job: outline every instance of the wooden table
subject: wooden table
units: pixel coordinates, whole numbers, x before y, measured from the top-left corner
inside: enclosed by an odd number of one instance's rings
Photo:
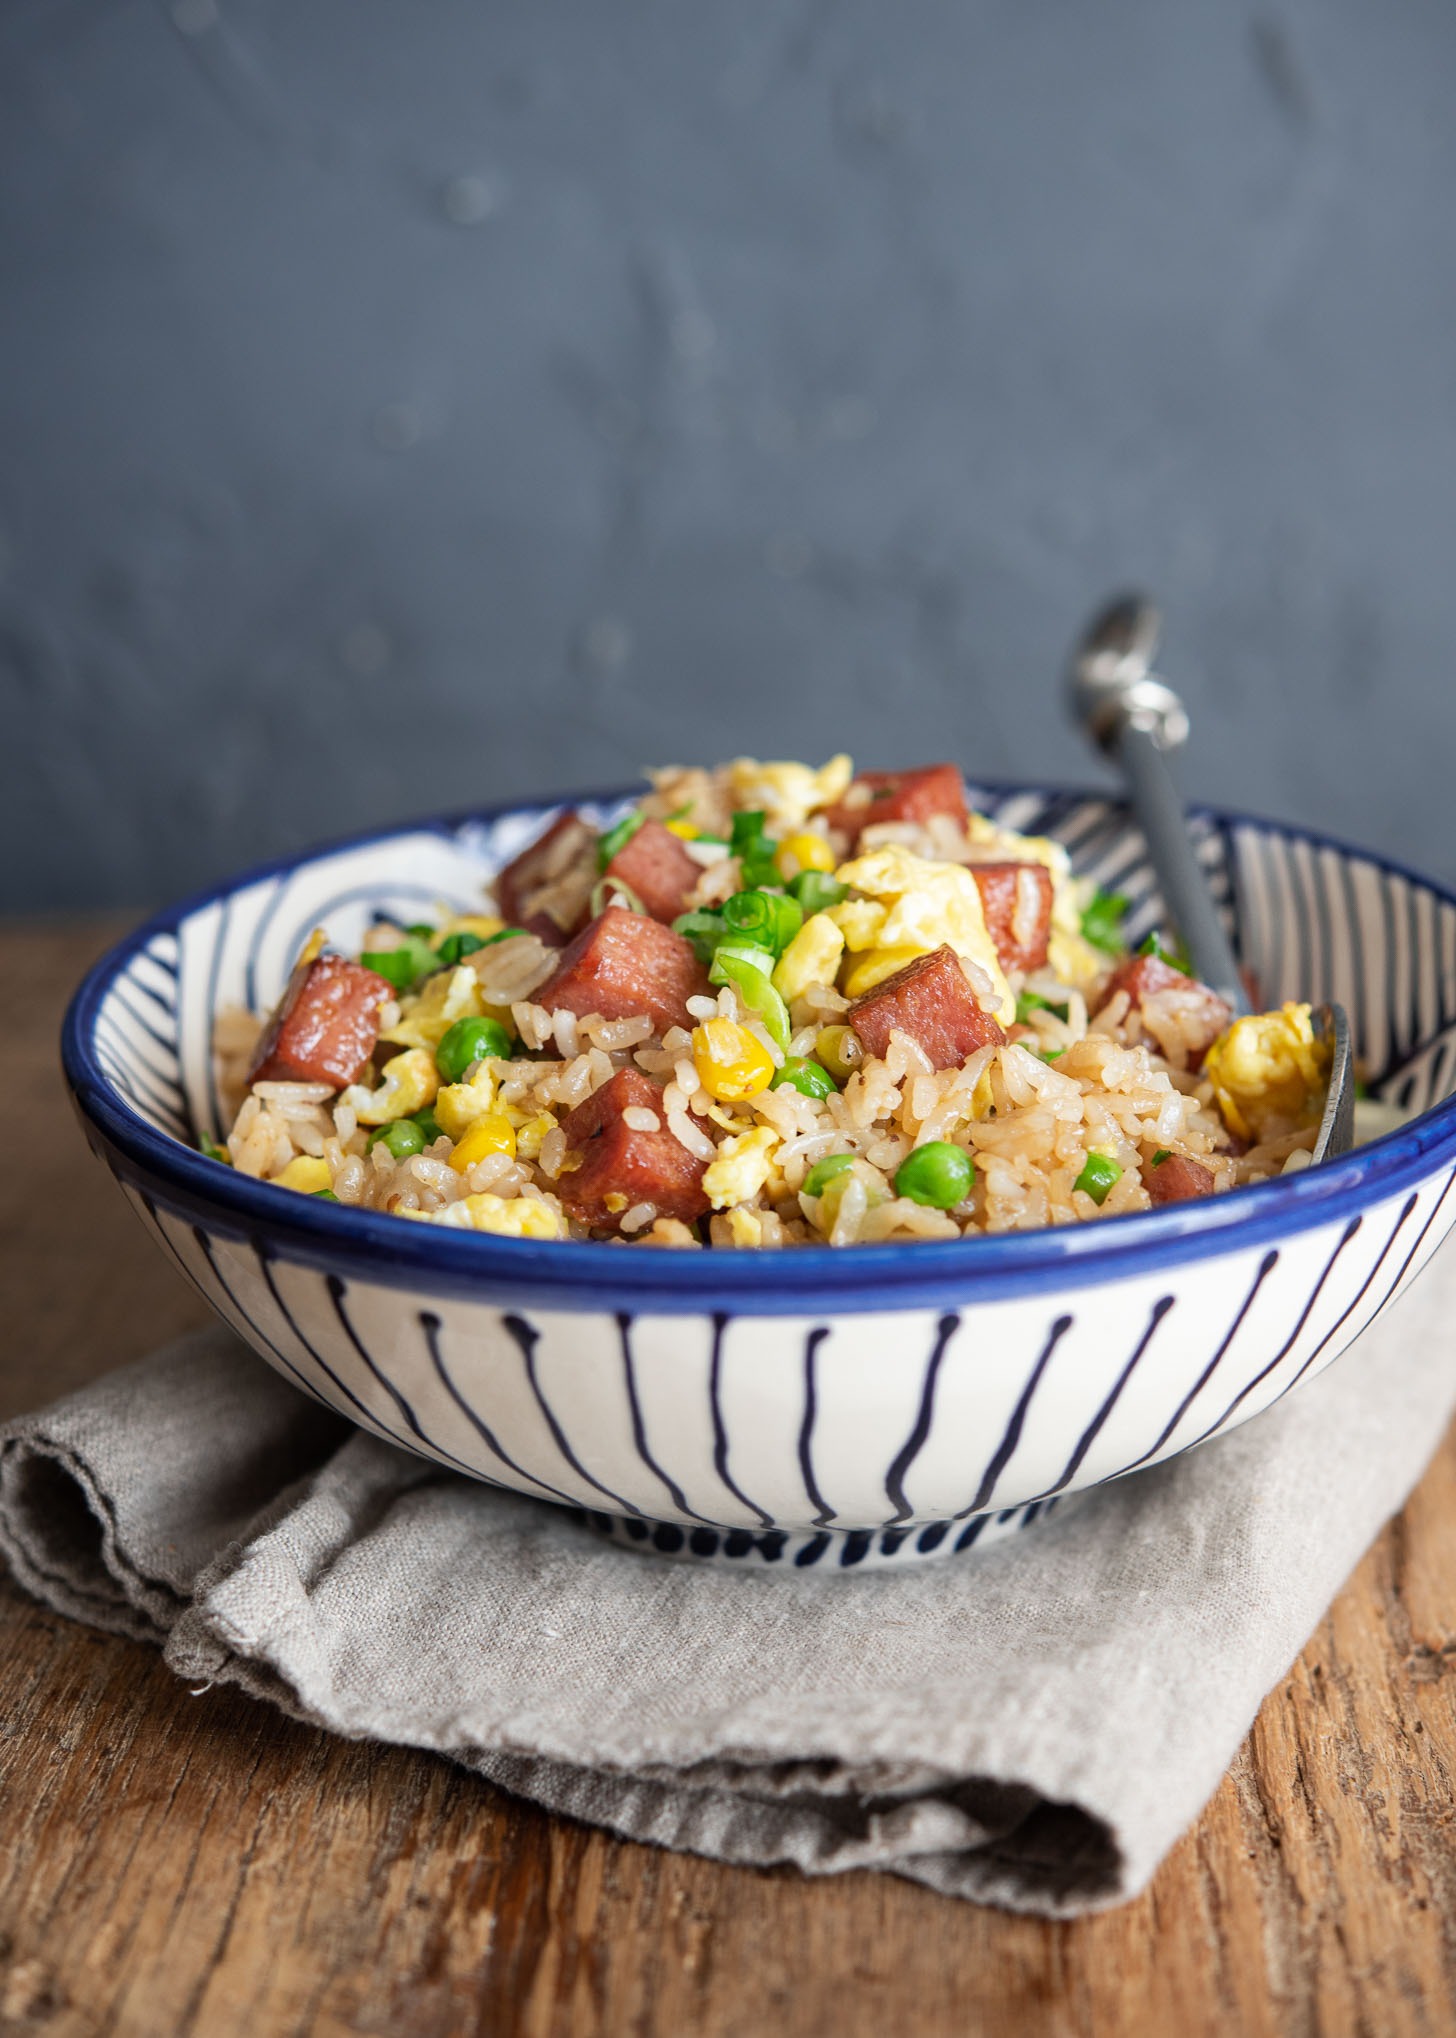
[[[1456,2031],[1456,1629],[1456,1450],[1449,1439],[1405,1513],[1380,1537],[1283,1685],[1271,1695],[1215,1799],[1140,1900],[1096,1919],[1056,1926],[942,1899],[886,1875],[819,1880],[731,1868],[626,1843],[522,1805],[433,1757],[337,1741],[224,1688],[190,1694],[148,1649],[73,1627],[0,1584],[0,2032],[218,2038],[630,2033],[639,2038],[804,2038],[955,2033],[1407,2034]],[[6,1127],[17,1149],[41,1154],[2,1188],[7,1329],[0,1365],[4,1415],[45,1401],[203,1319],[205,1310],[145,1238],[71,1123],[56,1065],[55,1034],[66,994],[109,930],[93,926],[0,933],[0,981],[7,983]]]

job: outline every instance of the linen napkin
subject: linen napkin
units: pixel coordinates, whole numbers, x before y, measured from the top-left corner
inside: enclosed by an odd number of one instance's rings
[[[1212,1792],[1255,1713],[1372,1537],[1413,1487],[1456,1402],[1456,1259],[1449,1251],[1348,1355],[1286,1403],[1223,1440],[1096,1492],[1051,1521],[984,1552],[878,1575],[707,1568],[605,1545],[567,1512],[471,1483],[380,1443],[305,1400],[220,1328],[198,1334],[0,1431],[0,1544],[21,1583],[58,1612],[155,1643],[189,1683],[223,1679],[331,1731],[438,1751],[526,1799],[641,1840],[747,1864],[791,1863],[808,1873],[889,1870],[957,1896],[1062,1917],[1131,1897]]]

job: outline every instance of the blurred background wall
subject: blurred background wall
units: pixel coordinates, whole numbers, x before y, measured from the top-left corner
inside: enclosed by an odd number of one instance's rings
[[[1164,665],[1196,714],[1190,791],[1326,824],[1456,875],[1448,780],[1456,746],[1456,11],[1429,0],[1273,0],[1267,5],[1065,0],[610,0],[5,0],[0,35],[0,903],[27,908],[157,899],[258,856],[378,818],[632,776],[643,761],[749,752],[909,762],[951,752],[980,774],[1096,775],[1059,708],[1064,657],[1090,606],[1129,580],[1155,591],[1170,617]]]

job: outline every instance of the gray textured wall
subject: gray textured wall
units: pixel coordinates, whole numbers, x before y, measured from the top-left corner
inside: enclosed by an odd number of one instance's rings
[[[1456,12],[1434,0],[1279,0],[1269,8],[1159,0],[732,0],[172,0],[8,0],[0,15],[0,888],[11,905],[148,900],[300,841],[382,817],[630,774],[641,760],[751,751],[903,761],[954,750],[979,772],[1086,776],[1080,742],[1059,723],[1058,669],[1089,604],[1130,578],[1156,590],[1173,618],[1168,665],[1198,717],[1192,790],[1329,824],[1456,875],[1449,805],[1456,625]]]

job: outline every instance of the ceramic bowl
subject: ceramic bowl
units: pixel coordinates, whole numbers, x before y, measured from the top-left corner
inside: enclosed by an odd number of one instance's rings
[[[314,1200],[231,1173],[183,1143],[219,1122],[208,1039],[217,1008],[271,1005],[314,925],[350,950],[379,912],[413,921],[437,906],[477,908],[482,884],[555,810],[541,805],[406,826],[270,865],[162,914],[113,949],[85,979],[64,1022],[64,1065],[90,1141],[153,1236],[224,1320],[289,1380],[376,1434],[460,1472],[582,1511],[600,1530],[642,1548],[763,1567],[890,1565],[982,1547],[1043,1517],[1067,1496],[1191,1448],[1250,1418],[1331,1363],[1422,1268],[1456,1215],[1456,897],[1438,884],[1338,842],[1265,821],[1199,811],[1189,824],[1239,947],[1269,999],[1338,997],[1349,1009],[1361,1059],[1417,1117],[1401,1130],[1326,1166],[1214,1199],[1068,1228],[973,1240],[755,1254],[522,1241],[423,1227]],[[1133,939],[1156,924],[1160,903],[1124,808],[1096,794],[979,786],[974,803],[1011,827],[1064,840],[1078,869],[1130,895]],[[604,824],[626,805],[621,795],[579,803]]]

